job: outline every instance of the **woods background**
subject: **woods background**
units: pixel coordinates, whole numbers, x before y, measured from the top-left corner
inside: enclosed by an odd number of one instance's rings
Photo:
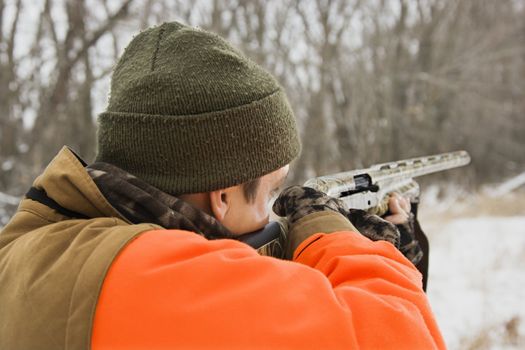
[[[0,193],[17,197],[23,195],[33,180],[63,145],[69,145],[89,162],[95,156],[96,116],[105,109],[112,68],[132,36],[142,29],[167,21],[177,20],[214,31],[227,38],[252,58],[278,77],[287,92],[300,124],[304,148],[301,158],[294,164],[290,182],[299,183],[310,177],[366,166],[379,162],[462,149],[469,150],[474,163],[468,168],[448,173],[442,179],[473,187],[507,178],[525,170],[525,0],[303,0],[156,1],[112,0],[0,0]],[[13,211],[17,204],[4,194],[4,210]]]

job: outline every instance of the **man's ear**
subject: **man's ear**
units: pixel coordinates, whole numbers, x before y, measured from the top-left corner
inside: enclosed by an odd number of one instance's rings
[[[212,213],[219,222],[223,221],[229,209],[229,196],[226,190],[222,189],[210,192],[209,191],[210,201],[210,205]]]

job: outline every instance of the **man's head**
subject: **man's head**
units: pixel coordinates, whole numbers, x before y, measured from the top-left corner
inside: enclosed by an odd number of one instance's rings
[[[181,198],[189,202],[215,217],[232,233],[236,235],[255,231],[261,229],[269,222],[270,208],[269,204],[272,198],[277,194],[284,183],[290,167],[287,165],[279,169],[263,176],[257,179],[246,183],[208,192],[181,195]]]
[[[236,198],[231,189],[239,188],[241,194],[252,185],[257,196],[265,187],[267,176],[281,171],[300,153],[300,144],[294,116],[282,88],[272,76],[217,35],[177,23],[166,23],[140,33],[130,43],[116,66],[112,79],[108,109],[99,116],[98,150],[97,160],[114,164],[165,192],[176,195],[220,192],[227,197]],[[227,221],[234,217],[228,214],[222,218]],[[215,217],[222,219],[219,207]],[[248,204],[257,202],[255,196]],[[231,202],[230,211],[236,206]]]

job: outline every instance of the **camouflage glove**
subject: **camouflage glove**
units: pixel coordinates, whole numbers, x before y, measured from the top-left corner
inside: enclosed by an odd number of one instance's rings
[[[414,217],[411,213],[407,222],[403,224],[397,225],[383,219],[376,215],[370,214],[363,210],[355,209],[347,209],[346,205],[341,201],[308,187],[293,186],[284,190],[275,202],[272,210],[278,215],[283,217],[287,217],[289,225],[292,225],[303,217],[309,214],[320,211],[332,211],[340,213],[348,219],[362,235],[374,241],[382,240],[390,242],[398,249],[415,265],[423,258],[423,252],[417,241],[414,234]],[[309,237],[289,237],[288,248],[287,247],[288,255],[304,240]]]
[[[415,219],[414,215],[410,212],[408,220],[405,224],[396,225],[400,233],[400,245],[399,249],[407,259],[409,259],[415,266],[419,263],[423,257],[424,253],[419,243],[415,237],[415,232],[414,225]]]
[[[395,225],[375,215],[370,214],[363,210],[353,209],[347,209],[346,205],[341,201],[308,187],[293,186],[284,190],[277,199],[273,206],[273,211],[280,216],[287,217],[290,225],[292,225],[303,217],[314,212],[330,210],[341,214],[347,218],[361,234],[374,241],[381,240],[388,241],[398,248],[400,243],[400,234]]]
[[[282,217],[287,217],[289,224],[292,225],[303,217],[314,212],[330,210],[341,213],[346,212],[347,209],[345,204],[341,201],[335,198],[330,197],[324,193],[308,187],[292,186],[283,190],[275,202],[272,209],[278,215]]]
[[[414,216],[411,212],[406,223],[395,225],[387,221],[376,215],[370,214],[362,210],[350,209],[347,215],[348,219],[355,225],[359,232],[373,241],[382,240],[390,242],[409,260],[415,265],[419,263],[423,257],[423,252],[418,242],[415,238],[414,229]]]
[[[310,214],[318,212],[329,212],[322,220],[326,220],[321,224],[323,232],[328,233],[343,229],[353,229],[353,225],[344,218],[346,217],[339,214],[347,211],[344,203],[323,193],[307,187],[293,186],[282,191],[280,195],[276,200],[273,206],[273,211],[278,215],[282,217],[286,217],[288,226],[284,244],[284,253],[283,257],[286,259],[292,259],[295,251],[299,245],[315,233],[320,231],[316,229],[312,230],[311,223],[296,224],[300,219]],[[331,215],[335,217],[326,218]]]
[[[389,242],[399,249],[400,245],[400,233],[396,225],[389,222],[376,215],[370,214],[364,210],[354,209],[350,209],[346,214],[346,216],[355,226],[361,234],[373,241],[383,240]]]

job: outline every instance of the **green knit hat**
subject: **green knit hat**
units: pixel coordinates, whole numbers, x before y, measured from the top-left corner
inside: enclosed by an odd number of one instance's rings
[[[98,151],[97,160],[113,164],[168,193],[175,194],[206,192],[243,183],[271,172],[291,162],[300,152],[300,143],[294,116],[282,88],[271,75],[215,34],[173,22],[146,30],[135,37],[126,49],[113,72],[108,110],[99,116]]]

